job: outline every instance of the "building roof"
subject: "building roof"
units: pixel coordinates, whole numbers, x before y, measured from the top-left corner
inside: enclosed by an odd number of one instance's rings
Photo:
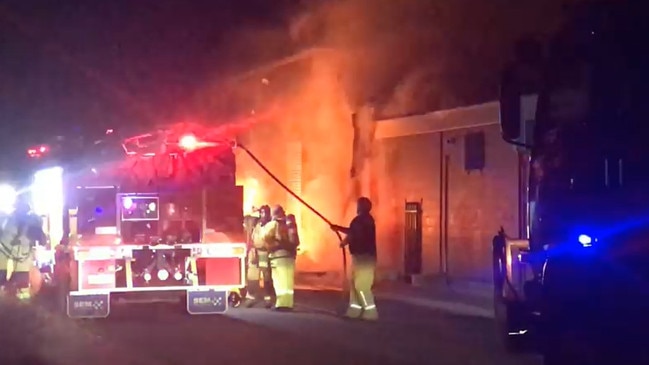
[[[381,139],[453,130],[474,127],[498,124],[499,120],[499,103],[496,101],[486,103],[452,109],[437,111],[429,113],[399,118],[381,120],[377,121],[376,138]]]

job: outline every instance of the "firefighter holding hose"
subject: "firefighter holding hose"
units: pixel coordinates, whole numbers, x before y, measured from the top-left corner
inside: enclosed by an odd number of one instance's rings
[[[349,318],[369,320],[378,320],[378,313],[372,290],[377,260],[376,235],[375,221],[371,214],[372,204],[369,198],[362,197],[357,200],[357,215],[351,222],[349,228],[331,224],[331,230],[347,234],[340,246],[348,245],[352,260],[352,274],[349,306],[345,315]]]

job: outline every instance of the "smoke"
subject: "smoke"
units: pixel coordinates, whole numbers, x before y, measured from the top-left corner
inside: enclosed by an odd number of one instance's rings
[[[222,53],[231,66],[202,95],[199,108],[207,119],[225,122],[246,116],[265,115],[261,120],[240,137],[265,164],[314,207],[335,223],[347,224],[353,212],[343,210],[353,188],[350,176],[353,135],[351,116],[371,101],[376,103],[378,116],[411,114],[459,103],[465,95],[480,95],[479,86],[490,88],[497,78],[483,74],[496,75],[507,54],[507,49],[518,32],[528,31],[539,23],[520,21],[522,7],[505,0],[484,1],[478,0],[434,1],[426,0],[336,0],[315,3],[293,11],[280,26],[246,26],[227,37]],[[257,181],[254,193],[247,195],[246,205],[283,204],[289,213],[295,213],[300,223],[304,254],[301,260],[303,270],[331,270],[341,267],[336,239],[326,224],[291,198],[245,156],[238,156],[239,182]],[[540,0],[525,4],[528,13],[541,14],[549,2]],[[511,23],[517,23],[518,30],[511,31]]]
[[[345,88],[351,105],[357,106],[369,99],[376,99],[382,107],[377,110],[378,115],[388,117],[454,107],[464,103],[476,103],[495,96],[499,72],[509,57],[514,41],[525,34],[546,34],[554,30],[561,19],[563,0],[533,0],[524,2],[468,0],[445,1],[441,0],[339,0],[325,2],[314,6],[295,17],[290,26],[292,39],[301,44],[317,44],[332,47],[346,54]]]

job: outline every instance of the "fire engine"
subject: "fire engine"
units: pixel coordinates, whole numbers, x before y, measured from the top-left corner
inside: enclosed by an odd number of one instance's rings
[[[496,316],[508,347],[515,350],[540,352],[546,365],[575,364],[648,364],[649,350],[643,343],[647,332],[649,300],[649,171],[647,161],[649,150],[646,135],[646,123],[649,117],[646,99],[649,94],[649,55],[646,47],[637,45],[637,34],[649,34],[649,27],[639,1],[581,1],[570,11],[566,25],[553,36],[545,50],[540,42],[522,42],[518,59],[503,75],[500,122],[504,141],[519,147],[521,160],[521,229],[518,240],[501,231],[494,239],[494,272]]]
[[[245,283],[245,265],[246,247],[243,229],[243,187],[235,185],[236,166],[232,143],[225,139],[211,136],[208,130],[200,126],[183,124],[125,138],[110,128],[99,138],[90,140],[79,137],[68,139],[61,137],[53,138],[49,143],[29,148],[27,152],[30,160],[38,165],[28,189],[35,213],[41,216],[48,241],[37,246],[36,261],[41,275],[32,280],[34,289],[43,285],[40,295],[53,295],[71,318],[101,318],[109,316],[112,299],[121,295],[163,292],[176,293],[186,299],[186,309],[191,314],[224,313]]]

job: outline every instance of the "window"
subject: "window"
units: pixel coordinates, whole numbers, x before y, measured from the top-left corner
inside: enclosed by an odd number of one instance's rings
[[[484,132],[473,132],[465,135],[464,140],[464,154],[465,160],[464,162],[465,170],[469,172],[475,170],[483,170],[486,164],[485,147],[485,136]]]

